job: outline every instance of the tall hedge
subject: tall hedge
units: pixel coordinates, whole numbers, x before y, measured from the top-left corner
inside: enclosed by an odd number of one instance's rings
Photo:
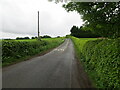
[[[59,39],[57,38],[48,40],[37,41],[39,40],[31,41],[21,41],[7,40],[3,40],[2,43],[2,62],[3,66],[5,66],[11,64],[11,63],[23,60],[25,57],[33,56],[34,55],[42,52],[55,47],[62,43],[63,41],[60,37]]]
[[[82,53],[85,58],[84,61],[83,61],[85,65],[88,72],[89,73],[90,73],[96,84],[96,86],[103,88],[109,87],[110,88],[120,88],[120,73],[119,75],[120,67],[120,55],[118,50],[120,49],[120,42],[119,44],[120,39],[115,39],[111,40],[107,39],[108,40],[101,40],[103,41],[98,40],[94,41],[88,41],[84,46],[82,50]]]
[[[119,55],[120,49],[120,38],[118,39],[96,39],[96,40],[92,38],[79,38],[71,37],[71,38],[74,43],[77,54],[81,62],[82,62],[86,72],[87,72],[92,81],[95,86],[95,87],[100,88],[120,88],[120,72],[119,74],[120,68],[120,53]]]

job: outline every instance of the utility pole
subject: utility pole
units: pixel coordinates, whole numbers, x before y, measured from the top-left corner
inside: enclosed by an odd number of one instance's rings
[[[39,10],[38,13],[38,39],[40,39],[39,34],[40,33],[39,30]]]

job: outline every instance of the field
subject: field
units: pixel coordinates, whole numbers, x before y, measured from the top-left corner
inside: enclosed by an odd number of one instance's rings
[[[90,78],[93,83],[94,87],[99,88],[120,88],[120,77],[119,70],[120,72],[120,67],[117,66],[120,66],[120,62],[119,60],[120,56],[119,51],[120,47],[119,43],[120,39],[105,39],[89,38],[79,38],[71,37],[71,38],[74,43],[75,48],[77,56],[77,57],[83,65],[85,70],[88,74]]]
[[[20,40],[3,40],[2,43],[2,66],[5,66],[13,64],[21,61],[26,60],[31,57],[35,55],[44,53],[51,49],[55,48],[56,47],[62,43],[64,42],[64,38],[49,38],[47,39],[43,39],[40,41],[36,39]]]

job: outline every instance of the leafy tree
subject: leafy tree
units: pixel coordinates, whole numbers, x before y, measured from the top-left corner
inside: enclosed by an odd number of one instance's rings
[[[104,37],[115,38],[116,38],[120,37],[120,9],[119,11],[120,7],[120,2],[98,2],[100,3],[96,2],[69,2],[69,3],[65,5],[64,3],[63,7],[69,12],[70,11],[76,11],[80,14],[82,15],[82,19],[83,19],[85,23],[84,26],[86,26],[91,30],[100,35]]]
[[[31,39],[28,37],[17,37],[16,40],[28,39]]]
[[[35,37],[31,37],[31,39],[37,39],[36,35]]]
[[[51,36],[45,35],[40,38],[51,38]]]
[[[35,37],[31,37],[31,39],[35,39]]]
[[[57,38],[60,38],[60,36],[57,36]]]
[[[24,39],[31,39],[28,37],[24,37]]]
[[[73,26],[70,31],[72,36],[74,36],[80,38],[88,38],[99,37],[101,37],[95,34],[89,30],[85,31],[83,26],[82,26],[79,28],[75,26]]]

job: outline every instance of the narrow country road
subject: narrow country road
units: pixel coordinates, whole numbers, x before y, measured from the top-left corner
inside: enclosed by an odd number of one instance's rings
[[[54,49],[50,52],[42,56],[39,56],[26,61],[24,61],[14,65],[12,65],[8,67],[3,68],[3,77],[2,75],[3,83],[3,88],[71,88],[76,87],[74,88],[79,88],[81,87],[79,81],[78,69],[76,63],[77,65],[77,63],[74,57],[74,50],[72,41],[70,39],[66,39],[65,42],[58,47]]]

